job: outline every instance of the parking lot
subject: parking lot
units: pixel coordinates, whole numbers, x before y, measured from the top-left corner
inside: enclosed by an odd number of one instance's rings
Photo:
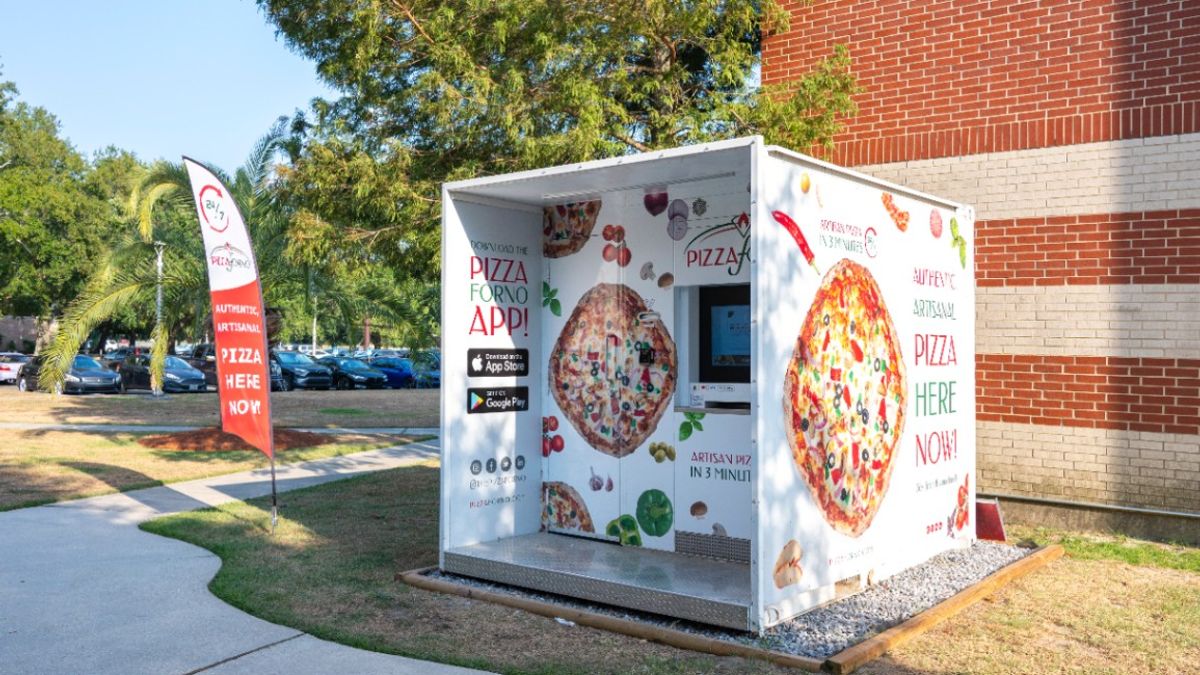
[[[4,411],[3,421],[30,424],[99,424],[219,426],[218,398],[216,392],[167,395],[157,399],[147,392],[113,395],[101,394],[56,396],[38,392],[20,392],[14,385],[2,385],[0,389],[0,410]],[[276,427],[436,427],[439,423],[440,389],[384,389],[380,390],[349,390],[273,392],[271,396],[272,416]]]

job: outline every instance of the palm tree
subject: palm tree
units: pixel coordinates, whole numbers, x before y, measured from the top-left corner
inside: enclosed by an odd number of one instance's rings
[[[134,189],[125,210],[133,228],[102,257],[82,293],[67,308],[47,355],[39,387],[49,391],[62,384],[73,357],[95,327],[125,307],[151,306],[159,281],[155,264],[155,242],[166,244],[161,286],[165,301],[162,320],[154,325],[151,364],[153,382],[160,383],[171,327],[200,335],[211,316],[205,256],[186,170],[181,163],[160,162],[150,169]],[[336,238],[337,230],[308,211],[292,208],[280,199],[274,184],[278,156],[296,154],[281,121],[257,142],[245,163],[231,176],[214,171],[229,188],[244,217],[255,251],[266,305],[295,307],[304,299],[300,312],[316,312],[318,307],[340,314],[344,325],[354,325],[362,315],[385,316],[396,324],[420,325],[428,308],[428,284],[386,284],[387,275],[378,275],[379,263],[362,254],[336,254],[341,247],[321,246],[322,255],[309,255],[292,234],[315,230]]]
[[[102,256],[83,292],[66,308],[57,333],[46,352],[46,361],[39,387],[52,391],[62,382],[73,357],[95,327],[125,306],[145,306],[152,302],[159,283],[155,262],[155,242],[166,244],[161,284],[165,309],[163,318],[153,329],[152,371],[156,389],[161,380],[169,339],[168,326],[188,326],[198,333],[202,321],[208,316],[209,294],[202,242],[195,221],[194,205],[186,171],[182,163],[158,162],[137,183],[124,210],[133,227]],[[275,158],[286,141],[282,125],[277,125],[257,142],[245,164],[231,178],[219,171],[215,172],[227,185],[243,212],[257,255],[262,281],[268,298],[294,290],[297,271],[285,261],[287,214],[282,204],[273,198],[271,188]]]

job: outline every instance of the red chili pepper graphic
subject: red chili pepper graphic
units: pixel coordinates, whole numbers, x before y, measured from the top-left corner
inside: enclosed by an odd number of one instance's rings
[[[847,385],[842,388],[843,400],[848,408],[851,404],[851,397],[849,391],[849,386]]]
[[[858,362],[862,362],[864,357],[863,351],[857,342],[852,340],[850,344],[852,348],[853,354],[855,358]]]
[[[799,227],[791,217],[782,211],[772,211],[772,215],[776,221],[786,229],[796,242],[809,265],[815,270],[819,277],[821,273],[814,260],[814,254]]]

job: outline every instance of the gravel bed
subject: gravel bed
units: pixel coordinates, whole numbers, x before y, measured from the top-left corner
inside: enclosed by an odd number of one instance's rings
[[[862,592],[849,596],[770,628],[761,636],[640,612],[448,574],[435,570],[426,574],[431,577],[507,595],[530,598],[570,608],[590,611],[795,655],[823,659],[912,617],[979,581],[1001,568],[1028,555],[1033,550],[977,540],[970,548],[944,552],[915,567],[900,573]]]

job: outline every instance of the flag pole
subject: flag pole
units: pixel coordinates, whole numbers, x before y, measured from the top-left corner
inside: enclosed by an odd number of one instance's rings
[[[278,517],[278,510],[276,480],[275,441],[273,423],[270,414],[270,400],[268,393],[267,406],[268,410],[267,415],[267,436],[271,473],[271,536],[275,535]],[[269,336],[265,338],[268,357],[270,353]],[[264,309],[263,325],[265,334],[267,331],[266,318]],[[270,391],[270,370],[268,366],[268,381],[267,390]]]
[[[271,471],[271,495],[272,499],[271,518],[271,532],[274,536],[277,523],[278,513],[276,482],[276,474],[273,447],[272,448],[272,454],[270,459]]]

